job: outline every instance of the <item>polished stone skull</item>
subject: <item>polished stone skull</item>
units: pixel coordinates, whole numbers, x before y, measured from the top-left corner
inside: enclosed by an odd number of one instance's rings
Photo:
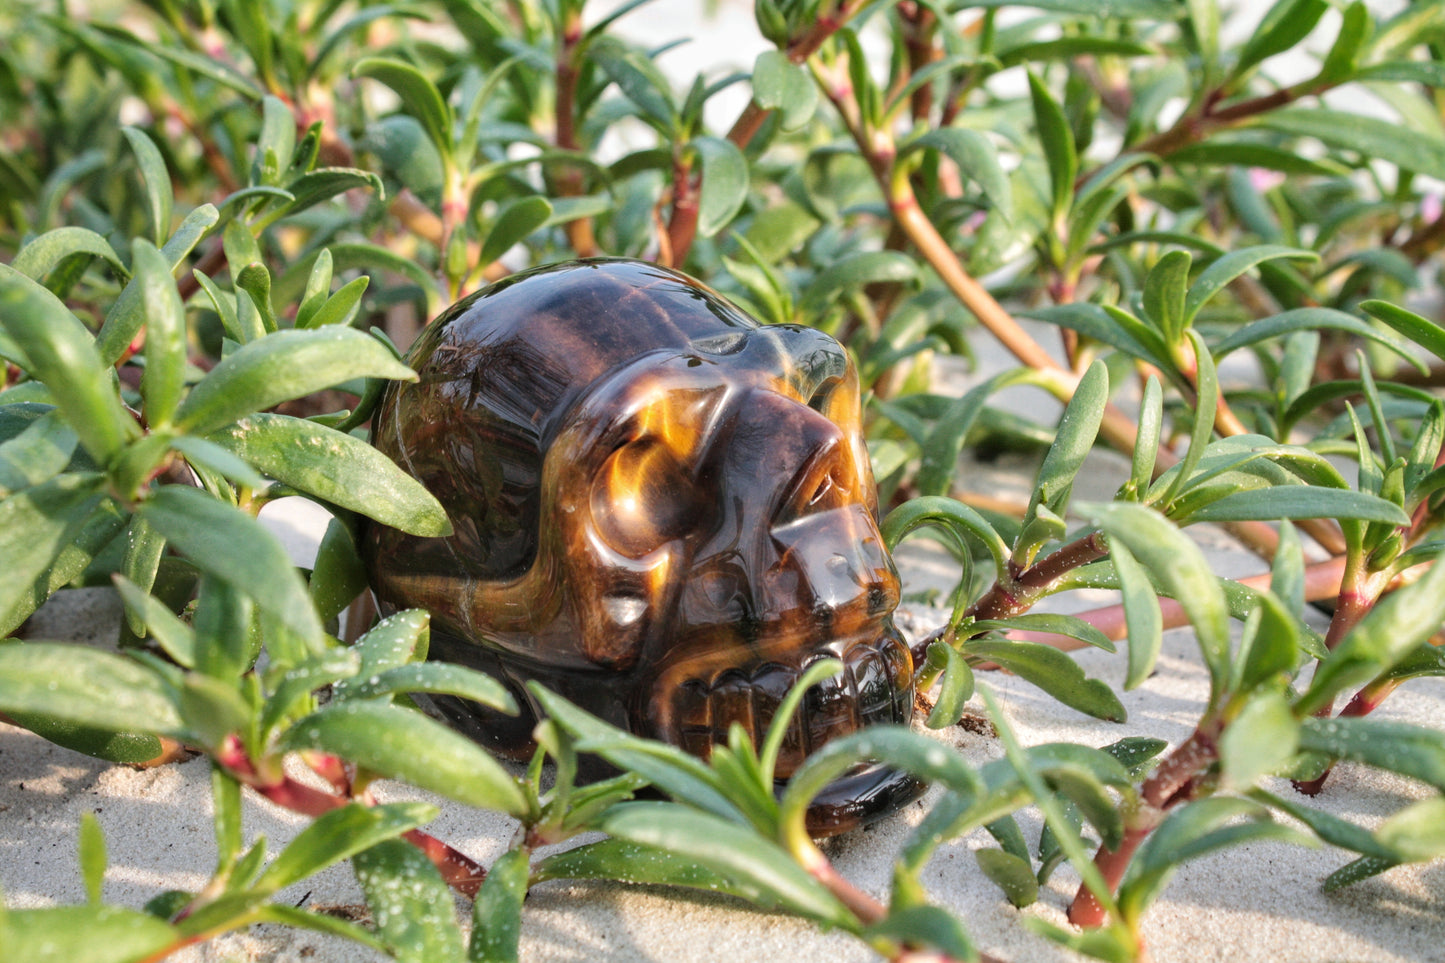
[[[705,756],[736,721],[759,743],[781,699],[809,663],[838,656],[847,670],[811,690],[787,737],[777,772],[783,779],[822,742],[873,723],[908,723],[913,703],[910,652],[890,621],[900,586],[877,525],[877,495],[861,434],[857,377],[844,350],[827,335],[798,325],[762,326],[698,282],[648,263],[609,259],[567,263],[510,277],[457,304],[427,328],[408,357],[421,381],[390,386],[374,419],[373,442],[438,496],[456,528],[453,536],[428,540],[373,525],[363,543],[373,587],[385,610],[421,606],[433,613],[432,657],[481,668],[507,683],[525,710],[511,719],[454,698],[437,701],[452,721],[486,744],[515,756],[530,751],[536,708],[521,683],[533,678],[611,723]],[[830,787],[809,815],[816,832],[840,831],[914,796],[915,781],[876,767],[855,773]]]

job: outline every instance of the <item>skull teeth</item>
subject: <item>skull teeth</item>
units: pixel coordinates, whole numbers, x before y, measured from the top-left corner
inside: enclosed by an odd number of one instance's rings
[[[779,755],[777,775],[785,778],[800,764],[803,758],[832,739],[866,726],[887,723],[908,723],[912,700],[907,651],[891,632],[876,641],[851,647],[844,655],[845,669],[838,675],[824,680],[806,692],[800,711],[789,721]],[[727,669],[708,679],[693,678],[680,686],[675,697],[678,742],[687,751],[706,757],[714,744],[727,744],[730,726],[740,724],[758,746],[762,742],[779,705],[810,663],[834,654],[825,650],[807,658],[797,667],[772,662],[750,667]]]

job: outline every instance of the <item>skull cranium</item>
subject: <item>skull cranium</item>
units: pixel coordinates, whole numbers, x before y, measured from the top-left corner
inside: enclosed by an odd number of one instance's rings
[[[364,547],[375,592],[385,607],[422,606],[433,612],[432,657],[473,665],[502,678],[535,714],[520,683],[534,678],[612,724],[706,755],[737,722],[759,742],[783,696],[808,664],[828,656],[843,659],[846,671],[810,690],[786,737],[777,775],[787,777],[806,754],[831,738],[877,722],[907,723],[912,711],[911,657],[891,621],[900,586],[877,526],[877,496],[861,434],[857,378],[844,350],[825,334],[795,325],[762,326],[692,279],[642,262],[599,259],[546,268],[503,281],[458,304],[430,326],[408,356],[421,381],[389,388],[374,423],[374,442],[431,489],[447,508],[456,532],[446,539],[422,539],[373,525]],[[914,780],[886,770],[868,770],[839,781],[809,813],[815,832],[839,831],[917,794]],[[459,700],[438,700],[443,712],[482,741],[513,755],[529,750],[532,719],[509,720]]]

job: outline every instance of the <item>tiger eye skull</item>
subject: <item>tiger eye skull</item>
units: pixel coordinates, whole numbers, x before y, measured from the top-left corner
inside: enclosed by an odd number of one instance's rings
[[[390,385],[373,420],[373,442],[443,502],[455,529],[449,538],[420,538],[373,524],[363,542],[374,591],[385,610],[422,606],[432,613],[431,657],[480,668],[508,684],[524,711],[510,718],[456,698],[433,700],[452,723],[501,753],[527,755],[538,710],[522,683],[532,678],[614,725],[706,756],[738,722],[759,744],[782,698],[811,662],[835,656],[847,668],[809,691],[786,739],[776,772],[782,780],[824,742],[871,724],[909,722],[913,702],[911,656],[891,620],[900,585],[877,525],[877,495],[862,437],[857,376],[842,346],[819,331],[792,325],[762,326],[704,285],[645,262],[609,259],[574,262],[518,274],[463,300],[427,327],[407,357],[420,382]],[[843,831],[914,798],[920,785],[906,774],[871,766],[836,781],[809,811],[810,827],[820,835]]]

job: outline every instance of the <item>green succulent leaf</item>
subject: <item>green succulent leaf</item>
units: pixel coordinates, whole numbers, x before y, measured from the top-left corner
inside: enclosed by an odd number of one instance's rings
[[[936,659],[942,663],[942,679],[937,698],[926,720],[926,725],[932,729],[946,728],[958,722],[974,689],[974,676],[966,660],[952,647],[941,643],[933,643],[928,650],[928,659],[931,664]]]
[[[412,65],[398,60],[386,58],[364,58],[353,66],[352,76],[373,78],[389,87],[400,97],[407,112],[421,123],[429,138],[444,158],[450,157],[453,148],[452,115],[449,107],[434,83]]]
[[[1185,307],[1192,257],[1187,251],[1176,249],[1165,253],[1146,276],[1142,295],[1145,314],[1155,323],[1167,344],[1172,345],[1179,343],[1188,322]]]
[[[465,954],[456,920],[452,896],[438,869],[419,848],[403,840],[393,838],[380,841],[351,857],[353,870],[364,895],[378,935],[397,960],[407,963],[463,963]]]
[[[515,701],[502,684],[487,674],[458,665],[428,662],[407,664],[382,671],[358,680],[345,691],[348,698],[365,699],[404,693],[420,692],[451,695],[471,700],[513,715],[518,711]]]
[[[1118,898],[1121,911],[1127,920],[1137,920],[1184,862],[1225,847],[1261,840],[1274,840],[1310,847],[1317,845],[1313,837],[1273,821],[1264,806],[1239,798],[1211,797],[1175,808],[1143,843],[1131,863],[1120,886]]]
[[[1334,758],[1352,761],[1406,775],[1445,792],[1445,746],[1436,730],[1408,724],[1367,718],[1322,719],[1310,717],[1303,720],[1300,738],[1300,748],[1322,753]]]
[[[32,963],[69,963],[84,959],[90,963],[126,963],[155,956],[181,943],[180,934],[167,923],[148,914],[122,907],[92,903],[83,905],[4,910],[3,933],[7,957]]]
[[[1333,846],[1364,854],[1370,857],[1393,860],[1394,852],[1378,840],[1375,834],[1357,825],[1325,811],[1304,805],[1298,794],[1291,792],[1285,797],[1277,796],[1259,788],[1254,788],[1248,794],[1250,798],[1282,811],[1303,823],[1323,841]]]
[[[830,309],[845,292],[856,290],[870,284],[885,283],[916,284],[919,279],[919,268],[914,260],[897,252],[889,251],[874,251],[850,254],[833,263],[818,273],[804,291],[799,301],[799,313],[805,317],[818,316]]]
[[[1037,902],[1039,887],[1031,862],[1000,849],[984,848],[975,851],[974,855],[981,871],[998,887],[1013,906],[1021,908]]]
[[[1048,168],[1051,187],[1052,218],[1058,222],[1065,216],[1073,201],[1074,185],[1078,171],[1078,157],[1074,138],[1063,110],[1038,77],[1029,72],[1029,84],[1038,136]]]
[[[414,710],[371,701],[349,700],[327,706],[294,724],[281,739],[283,749],[315,749],[334,754],[387,778],[398,778],[458,802],[523,817],[528,811],[528,803],[515,778],[475,742]]]
[[[467,954],[468,963],[517,963],[519,949],[522,908],[529,886],[529,855],[525,849],[512,849],[502,856],[491,866],[473,907],[473,928]]]
[[[361,663],[358,674],[362,679],[425,658],[428,643],[430,618],[428,613],[419,609],[408,609],[390,616],[375,625],[353,645],[352,649],[360,655]],[[347,695],[350,683],[338,686],[337,696]]]
[[[363,514],[381,523],[423,538],[451,534],[451,525],[441,504],[416,480],[402,471],[391,459],[357,438],[305,419],[285,415],[256,413],[208,436],[210,440],[289,487],[329,503]]]
[[[278,331],[249,343],[230,354],[193,388],[176,413],[176,427],[200,435],[209,434],[249,415],[280,403],[360,377],[375,377],[415,381],[415,374],[397,360],[388,348],[376,339],[356,330],[332,325],[323,329]]]
[[[769,50],[760,54],[755,62],[752,77],[754,99],[761,108],[778,110],[781,115],[781,125],[786,130],[794,130],[806,123],[813,115],[819,98],[816,85],[803,66],[792,62],[783,51]]]
[[[589,45],[589,56],[606,75],[655,127],[665,132],[674,133],[678,130],[681,122],[666,79],[651,60],[630,49],[614,38],[602,38]]]
[[[511,201],[498,214],[483,243],[478,261],[483,265],[491,264],[497,260],[509,249],[521,241],[530,233],[549,222],[553,211],[552,203],[546,198],[539,195],[532,195]]]
[[[1212,693],[1217,697],[1221,692],[1227,675],[1230,643],[1228,606],[1224,593],[1199,548],[1192,540],[1153,509],[1133,503],[1116,502],[1111,504],[1080,506],[1109,537],[1111,544],[1122,543],[1157,581],[1167,594],[1179,602],[1194,627],[1212,679]]]
[[[1345,637],[1317,669],[1308,688],[1295,708],[1298,713],[1310,713],[1330,704],[1335,696],[1343,690],[1365,684],[1406,657],[1445,620],[1445,566],[1438,558],[1425,575],[1413,583],[1387,595]]]
[[[652,802],[627,802],[614,807],[600,820],[600,828],[609,835],[645,846],[661,848],[693,860],[715,873],[739,880],[763,894],[773,905],[849,932],[856,932],[861,928],[857,919],[842,903],[777,844],[730,820],[672,803]]]
[[[1360,304],[1362,310],[1393,328],[1412,342],[1423,347],[1439,358],[1445,359],[1445,329],[1421,316],[1388,302],[1377,300],[1368,300]]]
[[[1260,264],[1279,259],[1299,259],[1318,260],[1319,256],[1311,251],[1278,245],[1261,245],[1238,249],[1222,255],[1209,264],[1198,276],[1187,292],[1184,308],[1184,324],[1191,323],[1198,314],[1203,305],[1223,289],[1232,281]]]
[[[1108,401],[1109,383],[1107,368],[1101,360],[1091,365],[1079,382],[1060,420],[1055,437],[1035,478],[1030,504],[1023,523],[1026,530],[1041,506],[1060,518],[1067,511],[1075,479],[1094,443]]]
[[[146,419],[152,427],[165,427],[170,423],[184,388],[186,360],[186,328],[184,310],[166,259],[157,248],[140,239],[133,247],[134,268],[140,286],[141,302],[146,318],[145,369],[141,384]]]
[[[49,231],[27,242],[10,263],[12,268],[38,282],[43,281],[51,271],[75,259],[87,265],[95,257],[107,262],[120,278],[128,278],[129,272],[106,238],[89,229],[75,226],[65,226]]]
[[[1157,594],[1144,568],[1123,543],[1110,539],[1110,556],[1118,576],[1128,634],[1128,669],[1124,686],[1126,690],[1134,689],[1151,675],[1162,647],[1162,613]]]
[[[1330,329],[1343,331],[1385,347],[1417,367],[1421,364],[1408,341],[1391,337],[1350,314],[1330,308],[1300,308],[1287,311],[1243,326],[1214,346],[1213,353],[1217,362],[1235,350],[1298,331]],[[1369,303],[1394,308],[1384,302]]]
[[[963,644],[962,651],[965,655],[983,662],[992,662],[1046,691],[1061,703],[1096,718],[1114,722],[1123,722],[1127,717],[1126,711],[1110,687],[1100,680],[1087,678],[1074,660],[1065,653],[1051,646],[1032,642],[975,640]]]
[[[1237,57],[1233,71],[1233,76],[1240,77],[1263,61],[1293,48],[1311,32],[1329,7],[1327,0],[1278,0],[1265,15]]]
[[[114,578],[114,582],[129,615],[135,618],[168,656],[184,668],[193,668],[195,664],[195,639],[193,629],[184,622],[164,603],[118,573]]]
[[[1316,107],[1287,107],[1264,113],[1251,123],[1281,133],[1315,138],[1332,147],[1399,166],[1403,169],[1436,178],[1445,178],[1445,138],[1415,130],[1395,121],[1332,109]]]
[[[936,150],[954,163],[965,177],[977,184],[992,207],[1006,219],[1012,219],[1013,200],[1010,182],[1001,165],[993,142],[981,132],[960,128],[941,128],[928,131],[908,141],[900,151],[900,158],[918,150]]]
[[[962,923],[952,914],[938,907],[927,905],[915,905],[891,910],[885,918],[869,926],[863,933],[864,938],[874,941],[882,940],[904,942],[934,947],[954,960],[974,960],[977,952]]]
[[[322,622],[328,622],[341,613],[369,585],[364,566],[355,546],[351,532],[340,519],[332,518],[318,548],[308,585],[308,589]]]
[[[330,811],[318,817],[295,837],[257,879],[253,889],[262,893],[272,893],[364,851],[380,842],[393,839],[431,820],[437,813],[436,807],[420,802],[399,802],[370,806],[354,803]]]
[[[1220,738],[1219,744],[1224,785],[1237,790],[1251,787],[1258,778],[1281,769],[1294,756],[1299,739],[1299,725],[1286,698],[1279,691],[1267,691],[1250,700],[1228,726]]]
[[[1235,521],[1328,518],[1345,518],[1402,526],[1409,525],[1409,518],[1399,506],[1378,496],[1364,492],[1305,485],[1290,485],[1241,491],[1226,495],[1190,513],[1189,521],[1231,522]]]
[[[975,510],[954,499],[941,496],[928,495],[912,499],[889,512],[882,522],[881,528],[885,543],[893,551],[909,533],[921,527],[933,525],[955,532],[960,536],[967,534],[981,542],[990,554],[1000,575],[1007,571],[1009,547],[989,522]]]
[[[136,731],[184,739],[186,733],[171,690],[160,675],[130,659],[104,651],[61,643],[8,641],[0,645],[0,711],[8,713],[32,713],[56,720],[112,731]]]
[[[26,369],[45,386],[91,457],[102,466],[115,457],[126,443],[139,435],[139,427],[125,409],[112,383],[110,371],[102,362],[90,333],[53,293],[9,266],[0,265],[0,327],[24,353]]]
[[[1389,817],[1377,830],[1376,835],[1382,843],[1394,850],[1401,862],[1413,862],[1433,859],[1445,854],[1445,797],[1435,796],[1415,802]]]
[[[141,174],[156,245],[162,245],[170,233],[171,214],[174,200],[170,175],[161,152],[149,135],[137,128],[125,127],[121,129],[134,154]]]
[[[749,178],[747,162],[740,149],[730,141],[711,136],[693,138],[690,146],[696,151],[702,168],[702,179],[698,201],[697,233],[702,237],[710,237],[732,222],[746,199],[749,186]]]

